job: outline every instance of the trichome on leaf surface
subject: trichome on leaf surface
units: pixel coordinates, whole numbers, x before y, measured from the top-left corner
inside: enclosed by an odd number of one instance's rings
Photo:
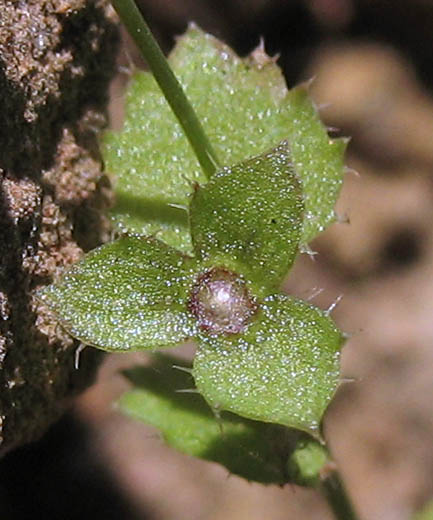
[[[259,50],[243,61],[222,43],[191,25],[174,50],[169,60],[224,165],[208,180],[204,177],[182,131],[150,73],[135,72],[127,94],[124,130],[107,133],[103,145],[106,168],[116,176],[117,204],[112,213],[114,224],[123,236],[93,251],[55,283],[37,295],[55,311],[62,326],[85,344],[115,352],[172,347],[194,337],[198,346],[192,367],[182,367],[190,373],[180,373],[170,367],[182,364],[162,354],[154,359],[153,367],[138,367],[125,374],[135,387],[120,400],[124,411],[159,428],[169,443],[183,452],[222,463],[231,471],[254,481],[282,483],[292,481],[310,485],[326,458],[324,449],[313,439],[321,440],[321,419],[340,382],[339,367],[343,336],[327,313],[279,291],[298,253],[308,248],[308,242],[336,218],[333,209],[341,184],[346,140],[329,138],[308,96],[306,84],[289,91],[276,64]],[[194,383],[201,396],[175,393],[176,389],[188,388]],[[295,449],[307,450],[311,444],[313,456],[294,458]],[[294,460],[308,460],[308,468],[294,467]],[[223,434],[211,410],[219,416]]]

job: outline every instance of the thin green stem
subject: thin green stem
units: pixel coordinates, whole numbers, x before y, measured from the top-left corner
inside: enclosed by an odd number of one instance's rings
[[[348,496],[343,483],[337,471],[333,470],[323,478],[319,487],[323,495],[326,499],[337,520],[358,520],[358,517]]]
[[[133,0],[112,0],[113,6],[142,53],[166,99],[182,127],[205,174],[208,178],[214,173],[218,166],[219,162],[213,149],[194,110],[188,100],[182,88],[150,30]]]

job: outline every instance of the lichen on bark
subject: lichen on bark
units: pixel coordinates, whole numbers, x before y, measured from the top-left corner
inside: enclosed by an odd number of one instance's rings
[[[110,227],[102,211],[109,205],[111,195],[107,179],[103,175],[95,136],[104,125],[108,84],[114,72],[118,37],[116,23],[112,10],[105,1],[65,0],[29,0],[18,2],[0,0],[0,111],[2,118],[0,129],[0,445],[0,455],[18,445],[36,438],[58,417],[72,397],[91,383],[100,356],[93,350],[83,353],[79,371],[74,368],[74,358],[78,343],[59,327],[50,312],[35,301],[32,295],[36,289],[51,282],[64,268],[79,259],[83,253],[107,240]]]

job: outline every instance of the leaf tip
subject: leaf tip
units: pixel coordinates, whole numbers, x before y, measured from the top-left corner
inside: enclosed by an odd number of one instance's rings
[[[273,56],[268,55],[265,49],[264,39],[265,38],[261,37],[258,45],[250,54],[247,58],[247,63],[251,66],[257,68],[259,71],[269,65],[275,65],[281,55],[278,53]]]

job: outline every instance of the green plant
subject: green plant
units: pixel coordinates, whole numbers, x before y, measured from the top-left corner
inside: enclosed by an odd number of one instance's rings
[[[224,464],[229,470],[253,481],[282,484],[290,482],[321,487],[339,518],[355,518],[335,472],[323,470],[329,463],[320,428],[322,417],[340,382],[339,359],[344,337],[326,312],[282,293],[278,289],[300,251],[308,251],[308,242],[336,218],[333,209],[342,180],[345,139],[330,139],[308,97],[307,84],[288,91],[276,64],[260,50],[244,61],[238,58],[229,48],[192,26],[176,47],[169,61],[197,112],[198,119],[133,3],[117,0],[114,4],[144,53],[154,74],[136,73],[128,93],[125,124],[121,133],[108,133],[103,145],[107,169],[117,174],[117,203],[112,216],[119,230],[128,234],[92,252],[38,296],[56,312],[60,322],[74,336],[87,344],[109,351],[125,351],[173,346],[194,337],[199,345],[192,367],[166,355],[156,355],[150,367],[138,367],[126,373],[134,388],[119,402],[126,413],[159,427],[169,444],[186,453]],[[170,112],[154,80],[159,83],[174,113]],[[175,392],[192,388],[202,396]],[[182,135],[176,117],[185,131]]]

